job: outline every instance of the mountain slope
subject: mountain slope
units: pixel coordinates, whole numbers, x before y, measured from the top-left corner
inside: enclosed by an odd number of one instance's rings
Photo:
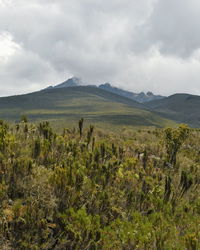
[[[82,116],[92,123],[101,123],[119,125],[142,126],[164,126],[172,122],[159,116],[152,112],[143,110],[143,105],[132,100],[109,92],[95,87],[83,86],[77,86],[79,87],[57,88],[49,89],[29,94],[24,95],[0,98],[0,119],[18,120],[20,115],[27,114],[30,119],[37,120],[41,119],[55,121],[69,121],[67,122],[76,121]]]
[[[148,109],[155,111],[159,114],[175,121],[180,122],[186,123],[194,127],[200,127],[200,96],[193,95],[187,94],[175,94],[161,100],[153,101],[149,102],[145,104]]]
[[[155,95],[151,92],[147,92],[146,94],[143,92],[138,93],[134,93],[129,91],[126,91],[122,89],[111,86],[109,83],[107,83],[100,85],[99,88],[106,90],[110,92],[115,93],[122,96],[129,98],[138,102],[143,103],[154,100],[159,100],[163,98],[165,97],[159,95]]]

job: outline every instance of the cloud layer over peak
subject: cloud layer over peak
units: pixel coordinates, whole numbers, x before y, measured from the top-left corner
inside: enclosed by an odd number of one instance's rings
[[[143,91],[152,91],[156,93],[167,95],[176,92],[185,92],[200,94],[200,36],[198,30],[200,19],[199,13],[200,9],[200,2],[196,0],[117,0],[104,1],[100,0],[61,0],[57,1],[51,0],[0,0],[0,87],[1,95],[19,94],[40,89],[52,84],[58,83],[73,75],[81,76],[83,80],[91,83],[102,83],[108,81],[119,87],[136,92]]]

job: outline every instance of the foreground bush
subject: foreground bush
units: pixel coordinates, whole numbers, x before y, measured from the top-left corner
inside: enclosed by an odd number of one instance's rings
[[[9,127],[5,122],[0,122],[0,243],[3,249],[130,249],[181,249],[200,249],[200,162],[199,149],[200,132],[181,125],[178,129],[129,131],[125,130],[118,134],[110,134],[99,131],[95,131],[93,125],[85,130],[83,120],[80,121],[76,129],[65,129],[62,134],[55,134],[47,122],[41,123],[37,126],[23,121],[19,125]]]

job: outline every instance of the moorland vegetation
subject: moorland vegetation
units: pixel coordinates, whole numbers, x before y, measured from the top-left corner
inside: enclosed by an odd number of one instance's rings
[[[149,249],[181,249],[200,249],[200,145],[200,130],[193,129],[181,124],[177,128],[130,130],[125,129],[117,133],[107,132],[90,126],[85,129],[83,120],[81,118],[76,128],[64,129],[62,133],[55,133],[48,122],[43,122],[36,124],[30,124],[24,116],[21,122],[14,125],[0,121],[0,239],[1,249],[111,249]]]

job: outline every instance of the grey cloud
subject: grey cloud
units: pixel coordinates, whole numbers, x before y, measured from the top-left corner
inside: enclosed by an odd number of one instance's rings
[[[186,91],[200,94],[200,89],[198,85],[200,61],[198,52],[200,36],[197,31],[198,29],[200,4],[194,0],[167,0],[112,0],[108,1],[100,0],[61,0],[57,1],[51,0],[4,0],[4,5],[0,6],[0,34],[5,31],[12,35],[14,43],[20,47],[9,59],[6,63],[0,60],[0,90],[2,95],[26,92],[36,90],[53,83],[58,83],[73,75],[79,76],[89,83],[98,83],[109,81],[118,86],[134,91],[152,91],[163,94]],[[192,81],[191,88],[188,90],[188,81]]]
[[[147,36],[152,44],[157,43],[160,47],[160,51],[163,53],[185,57],[189,56],[196,50],[200,47],[200,36],[199,29],[200,17],[199,13],[200,9],[200,2],[196,0],[166,0],[160,0],[154,5],[154,9],[152,15],[146,24],[149,28]]]

